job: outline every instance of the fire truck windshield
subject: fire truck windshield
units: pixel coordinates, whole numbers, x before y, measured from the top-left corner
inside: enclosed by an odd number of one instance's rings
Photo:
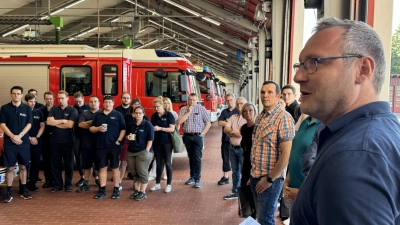
[[[178,81],[178,77],[181,73],[177,71],[178,72],[168,72],[166,76],[162,78],[160,77],[155,76],[152,71],[147,71],[146,74],[146,85],[145,90],[146,96],[155,96],[153,97],[161,96],[170,98],[172,102],[180,102],[180,95],[182,94],[179,90]]]

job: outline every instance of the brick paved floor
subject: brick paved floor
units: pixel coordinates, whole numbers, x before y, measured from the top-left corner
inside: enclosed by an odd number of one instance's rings
[[[0,224],[96,224],[177,224],[217,224],[238,224],[245,219],[237,216],[237,200],[223,200],[223,196],[230,193],[231,185],[218,186],[217,182],[222,175],[221,168],[222,161],[220,155],[221,128],[214,123],[206,137],[203,155],[203,169],[200,190],[184,184],[189,176],[189,170],[188,160],[185,154],[176,154],[173,159],[173,173],[172,192],[167,194],[163,190],[166,184],[164,179],[161,183],[162,189],[155,192],[147,191],[148,198],[143,201],[136,201],[129,198],[131,193],[132,181],[127,179],[123,180],[123,188],[120,199],[116,200],[110,199],[112,192],[112,181],[107,181],[107,197],[102,200],[92,199],[98,190],[92,179],[92,189],[85,193],[76,193],[74,186],[74,191],[69,193],[62,191],[51,193],[49,189],[41,189],[42,183],[38,183],[39,191],[32,193],[33,200],[23,200],[17,194],[19,189],[13,188],[14,198],[10,204],[0,203]],[[6,187],[0,186],[0,198],[2,199],[6,191]],[[73,184],[79,180],[79,174],[75,170]],[[148,190],[155,182],[154,180],[149,182]],[[14,187],[18,187],[18,182],[15,178]],[[278,220],[276,224],[283,224]],[[40,177],[43,177],[42,170]],[[111,172],[108,175],[110,179]]]

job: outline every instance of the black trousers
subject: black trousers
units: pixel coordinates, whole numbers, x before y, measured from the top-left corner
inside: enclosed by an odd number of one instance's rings
[[[50,182],[54,182],[54,179],[51,166],[51,142],[50,144],[51,135],[49,134],[47,135],[43,134],[42,137],[42,149],[41,147],[42,152],[43,164],[43,168],[45,179],[45,180]]]
[[[164,167],[164,163],[166,167],[167,179],[167,185],[170,185],[172,180],[172,166],[171,162],[172,152],[172,148],[171,144],[163,144],[161,145],[153,145],[153,149],[156,161],[156,183],[160,183],[161,179],[161,177]]]
[[[54,178],[55,182],[55,186],[59,187],[63,187],[63,183],[62,174],[62,165],[64,165],[65,173],[65,185],[64,187],[71,186],[72,186],[73,169],[74,159],[74,149],[73,151],[74,142],[70,142],[68,143],[52,143],[51,146],[51,165]]]
[[[38,179],[40,163],[41,145],[41,140],[38,141],[40,142],[36,145],[30,145],[30,152],[31,160],[29,168],[29,178],[28,187],[35,187]]]
[[[230,160],[229,156],[230,146],[230,142],[228,141],[222,141],[221,148],[222,164],[222,168],[223,172],[227,172],[231,171]]]

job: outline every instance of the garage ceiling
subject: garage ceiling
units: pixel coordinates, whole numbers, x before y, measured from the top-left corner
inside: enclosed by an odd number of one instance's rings
[[[127,38],[133,40],[133,48],[153,48],[191,54],[190,60],[195,64],[209,67],[219,76],[236,83],[243,73],[244,54],[248,51],[248,42],[251,37],[257,36],[259,30],[269,28],[269,13],[259,12],[257,5],[262,2],[255,0],[9,0],[0,2],[0,43],[5,44],[15,43],[28,44],[55,44],[55,26],[50,23],[49,15],[63,17],[65,26],[61,29],[61,44],[85,44],[97,47],[98,40],[101,48],[123,48],[121,40]],[[266,18],[255,22],[254,15],[264,14]]]

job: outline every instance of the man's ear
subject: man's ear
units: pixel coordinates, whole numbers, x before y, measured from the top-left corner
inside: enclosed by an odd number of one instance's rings
[[[357,67],[357,75],[355,80],[356,84],[361,84],[366,80],[373,80],[373,76],[375,67],[375,62],[372,58],[368,56],[364,56],[356,63]]]

